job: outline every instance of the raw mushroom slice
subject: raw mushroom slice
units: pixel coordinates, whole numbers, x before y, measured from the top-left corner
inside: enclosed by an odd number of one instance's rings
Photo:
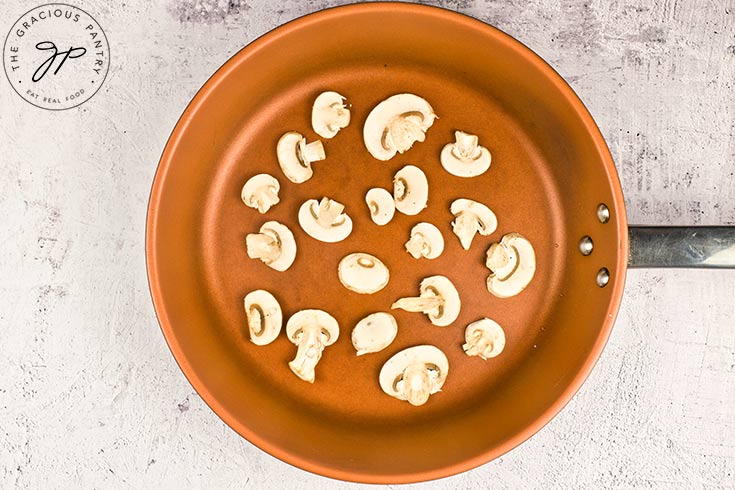
[[[398,326],[394,317],[390,313],[378,312],[369,315],[358,322],[352,332],[351,339],[353,345],[357,352],[356,355],[359,356],[369,353],[374,353],[382,350],[391,344],[397,335]]]
[[[276,178],[268,174],[259,174],[250,178],[245,184],[242,189],[241,196],[242,201],[248,206],[257,210],[262,214],[266,213],[269,209],[280,201],[278,194],[280,189],[280,184]]]
[[[380,386],[385,393],[400,400],[405,400],[414,406],[420,406],[426,403],[431,395],[440,391],[446,380],[449,368],[448,360],[445,354],[435,346],[429,345],[419,345],[402,350],[393,356],[385,363],[380,372],[379,377]]]
[[[468,356],[478,356],[485,360],[495,357],[501,353],[505,346],[505,335],[501,326],[493,320],[487,318],[483,318],[468,325],[465,331],[465,343],[462,348]]]
[[[415,225],[411,230],[410,235],[410,239],[406,242],[405,247],[408,253],[417,259],[421,258],[434,259],[440,256],[444,249],[444,240],[442,235],[438,228],[432,224],[427,222],[422,222]]]
[[[264,290],[256,290],[247,294],[244,299],[244,305],[251,342],[260,346],[267,345],[275,340],[281,331],[283,321],[281,308],[278,302],[272,294]]]
[[[497,227],[497,219],[494,213],[485,205],[475,201],[467,199],[458,199],[451,203],[450,209],[451,213],[456,217],[452,224],[454,233],[459,239],[463,249],[468,250],[476,233],[485,236],[489,235],[495,231]]]
[[[373,108],[366,120],[363,130],[364,144],[372,156],[381,161],[386,161],[390,159],[397,153],[403,153],[412,147],[415,142],[423,142],[425,138],[425,132],[431,127],[436,116],[432,108],[428,102],[419,96],[405,93],[392,96],[386,99]]]
[[[314,131],[320,136],[327,139],[331,139],[343,128],[348,127],[350,120],[350,110],[346,108],[344,103],[345,97],[336,92],[328,91],[320,94],[313,103],[311,120]]]
[[[352,232],[352,220],[347,214],[343,213],[344,209],[343,205],[331,199],[324,197],[319,201],[312,199],[308,200],[301,205],[298,215],[298,220],[304,231],[312,237],[320,241],[330,243],[338,242],[345,239]]]
[[[291,181],[295,183],[302,183],[308,180],[312,177],[313,173],[311,166],[313,162],[324,160],[326,157],[322,142],[318,140],[307,144],[304,136],[297,132],[292,131],[284,134],[279,140],[277,144],[277,158],[280,166],[285,176]]]
[[[298,347],[298,351],[294,360],[289,362],[289,367],[302,380],[313,383],[315,379],[315,368],[322,356],[324,348],[331,345],[339,338],[339,326],[334,317],[324,311],[316,309],[306,309],[296,313],[289,318],[286,327],[287,335],[290,341]]]
[[[508,233],[502,237],[501,241],[490,246],[487,252],[486,265],[491,271],[487,279],[487,287],[489,292],[498,298],[506,298],[516,295],[526,288],[535,274],[536,262],[534,250],[529,241],[519,233]]]
[[[262,225],[258,234],[253,233],[246,235],[246,244],[248,257],[252,259],[259,259],[270,267],[278,271],[285,271],[293,264],[296,254],[296,243],[293,235],[289,228],[282,224],[275,221],[268,221]]]
[[[395,202],[395,208],[400,212],[407,215],[416,215],[427,207],[428,195],[428,181],[423,171],[418,167],[411,165],[406,165],[394,175],[394,191],[393,195]]]
[[[395,204],[393,196],[387,190],[380,188],[371,188],[366,194],[366,198],[365,199],[369,209],[372,221],[378,225],[385,225],[391,221],[395,213]]]
[[[341,283],[348,289],[360,294],[372,294],[384,288],[387,284],[389,280],[389,269],[376,257],[366,253],[353,253],[346,256],[339,262],[338,269],[338,276]]]
[[[443,148],[440,155],[440,160],[443,167],[451,174],[460,177],[474,177],[480,175],[489,169],[491,162],[491,154],[487,149],[479,145],[477,136],[460,131],[455,131],[456,142],[447,144]]]
[[[420,297],[413,297],[401,298],[391,305],[391,309],[401,309],[411,312],[420,312],[426,314],[433,325],[444,327],[455,321],[459,314],[461,306],[460,298],[456,289],[449,279],[440,275],[435,275],[423,279],[420,285]]]

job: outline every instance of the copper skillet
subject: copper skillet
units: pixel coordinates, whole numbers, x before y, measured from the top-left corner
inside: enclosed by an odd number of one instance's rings
[[[559,412],[583,383],[604,347],[620,304],[627,266],[733,266],[734,231],[727,228],[673,229],[628,229],[621,187],[611,156],[594,121],[572,90],[541,58],[507,35],[476,20],[444,10],[416,5],[381,3],[339,7],[303,17],[278,28],[241,50],[211,77],[184,112],[164,150],[153,185],[148,212],[146,250],[150,288],[163,333],[181,369],[208,405],[231,427],[254,444],[286,462],[328,477],[370,483],[401,483],[433,479],[461,472],[496,458],[530,437]],[[265,348],[248,343],[241,298],[257,287],[274,292],[287,316],[302,308],[323,308],[340,321],[342,338],[324,353],[314,386],[298,380],[285,366],[296,350],[283,336]],[[356,358],[348,336],[353,324],[369,312],[385,310],[396,298],[414,293],[422,276],[445,274],[456,284],[464,304],[456,324],[442,329],[430,325],[423,315],[397,312],[400,329],[394,345],[379,353]],[[310,105],[318,92],[336,89],[352,102],[353,123],[326,144],[328,160],[315,164],[315,177],[304,185],[290,184],[281,174],[275,160],[275,142],[284,131],[295,129],[314,139],[309,123]],[[360,130],[370,108],[389,95],[409,91],[426,97],[440,116],[422,144],[386,163],[373,160],[364,149]],[[425,343],[437,345],[448,355],[451,368],[444,390],[419,409],[385,396],[378,387],[377,375],[382,364],[400,348]],[[538,258],[537,276],[521,295],[500,301],[485,291],[484,253],[490,243],[510,231],[520,231],[534,243]],[[430,205],[419,217],[397,216],[388,227],[371,224],[362,198],[369,187],[390,187],[393,173],[408,162],[422,166],[430,182]],[[354,219],[354,231],[346,241],[325,246],[302,233],[294,217],[302,201],[326,195],[341,201]],[[285,223],[295,232],[299,251],[295,265],[282,274],[245,257],[244,235],[271,219]],[[491,170],[475,179],[459,179],[442,171],[437,156],[456,128],[478,133],[494,154]],[[345,291],[335,278],[338,259],[357,250],[378,255],[392,270],[391,282],[382,292],[365,297]],[[499,217],[499,230],[464,253],[451,233],[448,204],[459,196],[486,202]],[[508,340],[504,354],[488,362],[465,356],[461,349],[465,324],[487,315],[504,325]],[[249,175],[268,171],[282,181],[282,202],[263,217],[241,204],[238,191]],[[438,224],[448,243],[444,255],[433,261],[414,261],[402,249],[410,227],[419,220]]]

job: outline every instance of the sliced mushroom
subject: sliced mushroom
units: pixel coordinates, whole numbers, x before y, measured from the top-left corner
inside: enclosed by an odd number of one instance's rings
[[[491,271],[487,279],[487,287],[489,292],[499,298],[505,298],[513,296],[521,292],[529,284],[535,273],[536,263],[534,249],[528,240],[518,233],[508,233],[502,237],[501,242],[492,244],[488,249],[486,265]]]
[[[398,326],[394,317],[390,313],[378,312],[369,315],[358,322],[352,332],[351,339],[353,345],[357,352],[357,356],[380,351],[390,345],[397,335]]]
[[[279,195],[280,185],[277,179],[268,174],[259,174],[250,178],[245,184],[242,189],[241,196],[243,202],[248,206],[257,210],[262,214],[266,213],[270,208],[279,202]]]
[[[289,318],[286,326],[287,336],[292,343],[298,346],[298,350],[295,359],[289,362],[289,366],[296,375],[303,380],[313,383],[315,379],[315,368],[322,356],[324,348],[333,344],[339,336],[339,326],[335,318],[326,312],[318,309],[306,309],[296,313]]]
[[[315,132],[320,136],[327,139],[333,138],[339,131],[339,130],[348,126],[350,121],[350,110],[346,108],[344,103],[345,97],[336,92],[328,91],[320,94],[316,99],[312,108],[312,126]]]
[[[442,327],[446,326],[455,321],[459,314],[461,306],[460,298],[456,289],[449,279],[443,276],[435,275],[423,279],[420,285],[420,297],[413,297],[401,298],[391,305],[391,309],[401,309],[411,312],[421,312],[427,315],[432,324]]]
[[[379,225],[385,225],[391,221],[395,213],[395,203],[392,195],[387,190],[380,188],[371,188],[366,194],[366,202],[370,211],[372,221]]]
[[[415,142],[423,142],[425,138],[425,133],[431,126],[436,116],[430,104],[422,98],[413,94],[398,94],[385,99],[372,109],[367,118],[363,130],[364,142],[366,147],[372,156],[379,160],[385,161],[390,159],[397,153],[403,153],[412,147]]]
[[[468,356],[478,356],[485,360],[495,357],[503,351],[505,344],[505,335],[501,326],[493,320],[487,318],[483,318],[468,325],[465,331],[465,343],[462,348]]]
[[[247,255],[252,259],[259,259],[272,268],[278,271],[285,271],[291,266],[295,259],[297,249],[295,240],[293,235],[289,228],[282,224],[275,221],[268,221],[262,225],[258,234],[252,233],[246,236]]]
[[[343,205],[331,199],[325,197],[318,201],[315,199],[310,199],[303,203],[299,210],[298,217],[299,222],[304,231],[312,237],[323,242],[331,243],[338,242],[345,239],[352,232],[352,220],[347,214],[343,213],[344,209]]]
[[[428,195],[428,181],[423,171],[418,167],[411,165],[407,165],[397,172],[394,177],[394,191],[393,195],[396,209],[400,212],[407,215],[416,215],[422,210],[427,207]]]
[[[385,363],[380,372],[379,377],[380,386],[385,393],[400,400],[405,400],[415,406],[420,406],[426,403],[430,395],[439,392],[444,384],[448,373],[449,365],[446,355],[437,347],[430,345],[421,345],[404,349],[393,356]]]
[[[418,259],[422,257],[429,259],[434,259],[440,256],[444,249],[444,240],[442,235],[438,228],[432,224],[427,222],[422,222],[415,225],[411,230],[410,235],[410,239],[406,242],[405,247],[409,254]]]
[[[384,288],[387,284],[389,280],[389,269],[376,257],[366,253],[353,253],[344,257],[340,262],[338,266],[338,276],[341,283],[348,289],[360,294],[372,294]]]
[[[261,346],[266,345],[274,341],[277,337],[281,330],[283,321],[281,308],[278,302],[272,294],[264,290],[256,290],[247,294],[244,299],[244,305],[249,331],[251,343]]]
[[[497,219],[494,213],[485,205],[475,201],[467,199],[458,199],[451,203],[450,209],[451,213],[456,217],[452,224],[454,233],[459,239],[462,246],[465,250],[469,250],[472,241],[476,233],[485,236],[489,235],[495,231],[497,227]]]
[[[292,131],[284,134],[279,140],[277,144],[277,156],[279,164],[285,176],[291,181],[295,183],[302,183],[308,180],[312,177],[313,173],[311,166],[313,162],[324,160],[326,157],[322,142],[318,140],[307,144],[304,136],[297,132]]]
[[[491,162],[491,155],[489,151],[478,144],[478,137],[461,131],[455,131],[456,142],[448,144],[444,146],[441,152],[440,159],[442,166],[451,174],[460,177],[472,177],[480,175],[489,169]]]

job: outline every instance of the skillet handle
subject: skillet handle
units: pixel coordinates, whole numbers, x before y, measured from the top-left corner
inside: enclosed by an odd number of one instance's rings
[[[635,268],[735,268],[735,226],[660,227],[647,227],[631,226],[629,230],[629,250],[628,267]]]

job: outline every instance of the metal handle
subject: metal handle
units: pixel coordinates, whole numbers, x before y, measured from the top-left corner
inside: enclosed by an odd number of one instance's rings
[[[670,227],[640,227],[634,226],[629,228],[629,252],[628,267],[633,268],[643,268],[647,267],[660,268],[735,268],[735,226]]]

